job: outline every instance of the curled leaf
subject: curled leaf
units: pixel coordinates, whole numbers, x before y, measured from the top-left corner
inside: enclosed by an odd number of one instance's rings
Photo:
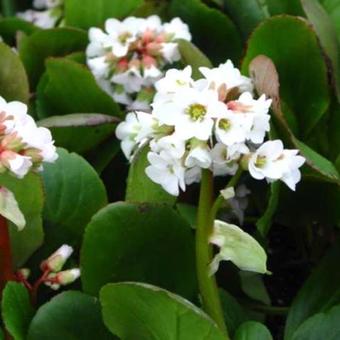
[[[268,273],[266,266],[267,256],[264,250],[258,242],[254,238],[237,226],[219,220],[215,220],[213,233],[210,239],[210,242],[220,247],[220,251],[214,258],[210,266],[210,275],[213,275],[218,269],[220,261],[224,260],[233,262],[238,267],[243,270],[261,273]]]
[[[19,230],[21,230],[25,227],[26,223],[25,218],[19,207],[17,202],[13,193],[6,188],[1,186],[0,191],[0,214],[17,226]]]

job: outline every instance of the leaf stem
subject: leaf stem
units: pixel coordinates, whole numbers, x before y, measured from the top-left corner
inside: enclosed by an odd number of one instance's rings
[[[8,224],[6,218],[0,215],[0,295],[5,286],[8,281],[15,280],[15,276],[13,272],[12,261],[10,238],[8,227]]]
[[[206,169],[202,169],[202,175],[199,200],[196,236],[196,265],[199,287],[204,310],[209,314],[226,336],[226,339],[229,339],[227,328],[225,324],[221,303],[215,276],[210,276],[208,272],[209,266],[212,260],[212,247],[209,243],[209,238],[211,234],[213,226],[213,219],[211,219],[211,214],[213,190],[213,176],[210,170]]]
[[[218,211],[225,200],[223,196],[220,193],[212,206],[211,211],[212,220],[214,221],[216,217]],[[237,171],[233,177],[230,180],[227,185],[225,189],[236,186],[236,185],[240,178],[243,171],[243,170],[240,166]]]

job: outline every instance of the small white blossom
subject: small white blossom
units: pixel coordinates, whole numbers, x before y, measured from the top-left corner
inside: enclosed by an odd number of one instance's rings
[[[192,148],[186,157],[185,162],[185,166],[189,168],[195,167],[204,168],[206,169],[210,167],[212,160],[211,156],[211,152],[208,146],[209,145],[199,145],[197,146]]]
[[[185,169],[182,164],[181,159],[176,158],[171,155],[167,151],[162,151],[158,154],[153,152],[149,152],[147,156],[150,165],[144,170],[149,178],[156,183],[160,184],[163,188],[166,191],[172,195],[177,196],[179,195],[179,188],[181,188],[184,192],[185,188],[185,183],[184,179]]]
[[[252,177],[260,180],[265,178],[270,181],[281,179],[283,181],[293,190],[295,190],[296,183],[300,180],[301,176],[299,169],[306,160],[301,156],[297,155],[298,151],[296,150],[284,150],[282,141],[278,140],[273,141],[268,141],[263,144],[250,156],[248,165],[249,171]]]
[[[65,263],[72,254],[73,253],[73,249],[71,246],[64,244],[59,249],[54,252],[51,256],[41,263],[41,269],[45,271],[46,270],[54,272],[57,272],[61,270]]]

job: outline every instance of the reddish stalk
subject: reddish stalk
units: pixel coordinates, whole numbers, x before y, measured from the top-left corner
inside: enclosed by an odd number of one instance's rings
[[[0,294],[5,286],[8,280],[9,281],[15,280],[15,276],[13,270],[11,247],[7,219],[0,215]]]

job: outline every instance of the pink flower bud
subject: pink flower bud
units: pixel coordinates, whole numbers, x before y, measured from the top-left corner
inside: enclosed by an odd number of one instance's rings
[[[48,270],[53,272],[57,272],[60,271],[67,260],[71,255],[73,252],[73,248],[67,245],[63,245],[47,259],[41,263],[41,268],[43,271]]]
[[[77,279],[80,277],[80,269],[76,268],[73,269],[62,271],[56,274],[57,282],[58,284],[63,285],[67,285],[72,283]]]

